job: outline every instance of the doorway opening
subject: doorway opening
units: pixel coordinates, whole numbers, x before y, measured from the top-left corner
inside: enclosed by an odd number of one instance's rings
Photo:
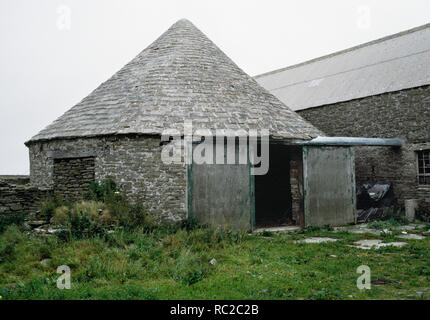
[[[273,143],[269,144],[269,171],[264,175],[257,175],[254,177],[255,195],[255,226],[258,228],[266,228],[279,226],[296,225],[297,221],[293,218],[293,203],[291,179],[291,172],[296,172],[291,170],[291,165],[292,161],[301,160],[301,150],[299,147]]]

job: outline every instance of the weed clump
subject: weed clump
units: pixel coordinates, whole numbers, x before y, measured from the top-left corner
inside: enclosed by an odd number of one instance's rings
[[[421,201],[418,205],[418,207],[416,211],[416,218],[421,221],[429,223],[430,221],[430,203],[426,203],[425,201]]]
[[[17,212],[19,213],[7,214],[0,214],[0,233],[3,233],[9,226],[13,225],[18,226],[22,226],[24,222],[25,218],[25,214],[21,212]]]
[[[151,229],[153,225],[152,219],[141,205],[136,205],[129,203],[121,189],[111,180],[106,180],[101,183],[94,182],[89,186],[89,190],[85,196],[85,200],[73,203],[64,201],[59,195],[53,195],[44,201],[41,208],[41,213],[62,230],[59,234],[60,239],[67,240],[73,238],[106,237],[110,231],[116,228],[120,228],[128,230],[142,229],[147,230]]]
[[[2,237],[2,241],[0,243],[0,262],[5,261],[13,261],[16,256],[16,247],[18,243],[24,241],[25,237],[21,231],[20,231],[18,226],[14,225],[10,225],[5,231]]]
[[[52,218],[54,214],[56,209],[61,206],[69,206],[71,205],[70,201],[67,200],[63,198],[60,194],[56,193],[49,195],[42,203],[40,208],[40,212],[41,216],[47,220],[49,220]]]
[[[380,230],[389,229],[393,227],[399,226],[405,224],[401,222],[392,217],[390,219],[383,221],[374,221],[369,224],[370,229],[371,228]]]
[[[406,213],[399,208],[391,207],[389,208],[384,209],[384,216],[387,218],[383,220],[390,221],[391,225],[392,224],[402,225],[410,223],[409,222],[404,214]]]
[[[106,202],[118,201],[121,197],[122,199],[121,190],[122,186],[118,186],[114,181],[110,179],[106,179],[100,183],[96,182],[92,182],[89,186],[88,191],[85,196],[85,199],[88,200]]]
[[[191,252],[191,250],[183,250],[180,254],[174,269],[173,275],[173,279],[187,286],[192,285],[202,280],[208,271],[208,263],[205,264],[197,253]]]

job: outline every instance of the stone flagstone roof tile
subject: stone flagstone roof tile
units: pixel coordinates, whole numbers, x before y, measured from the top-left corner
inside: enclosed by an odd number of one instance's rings
[[[219,129],[269,129],[270,135],[286,139],[310,139],[324,134],[294,112],[262,87],[235,64],[210,40],[188,20],[183,19],[177,22],[141,53],[84,99],[31,139],[29,142],[62,138],[125,134],[161,134],[164,129],[177,129],[183,132],[183,123],[185,119],[192,119],[194,128]]]

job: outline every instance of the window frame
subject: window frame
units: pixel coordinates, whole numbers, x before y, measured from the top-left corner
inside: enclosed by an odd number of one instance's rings
[[[426,165],[424,161],[425,154],[427,153],[430,160],[430,149],[422,149],[420,150],[416,150],[416,163],[417,181],[418,185],[423,186],[429,186],[430,188],[430,181],[429,183],[423,182],[425,183],[420,182],[422,177],[423,177],[425,181],[425,177],[430,177],[430,172],[426,174],[426,169],[430,169],[430,165]],[[423,161],[423,173],[420,173],[420,162]],[[422,153],[422,159],[419,158]]]

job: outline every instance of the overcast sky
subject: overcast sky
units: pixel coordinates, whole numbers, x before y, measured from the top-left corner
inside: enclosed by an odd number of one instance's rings
[[[430,22],[430,0],[329,0],[265,1],[201,0],[192,1],[94,0],[0,0],[0,174],[29,174],[28,150],[23,143],[29,139],[82,99],[134,57],[180,18],[187,18],[197,26],[246,72],[252,76],[301,62]]]

